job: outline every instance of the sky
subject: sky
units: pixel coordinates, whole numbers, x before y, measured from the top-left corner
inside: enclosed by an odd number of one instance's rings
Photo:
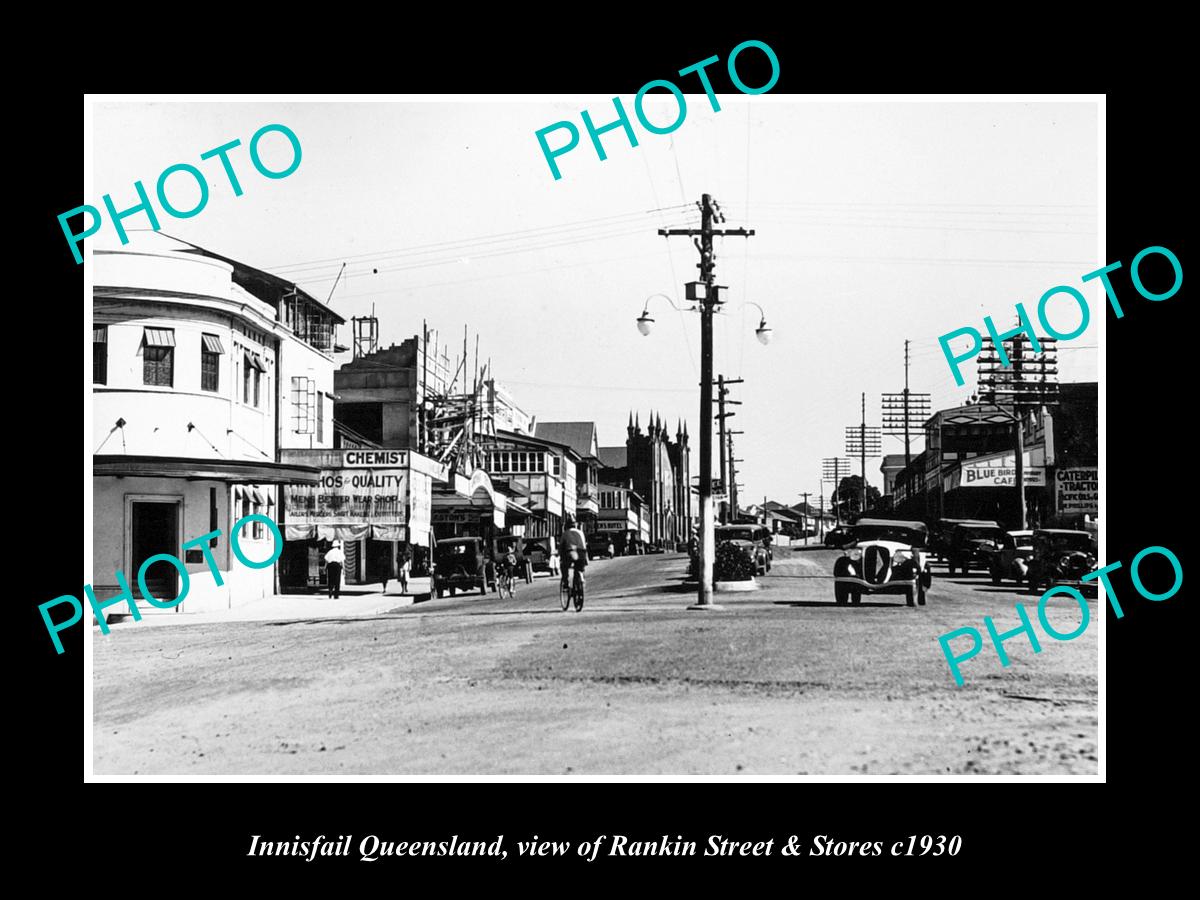
[[[495,376],[538,421],[596,421],[601,447],[623,444],[628,413],[660,415],[672,433],[682,419],[698,449],[699,317],[651,299],[655,328],[644,338],[635,325],[648,296],[665,292],[683,306],[683,282],[696,279],[698,255],[689,238],[657,236],[658,228],[697,226],[702,192],[718,200],[729,227],[753,228],[753,238],[717,238],[716,276],[730,300],[714,325],[715,372],[745,380],[733,390],[742,505],[766,498],[791,503],[818,491],[822,458],[844,456],[844,428],[858,424],[865,391],[868,425],[880,425],[880,394],[904,388],[904,340],[911,340],[910,389],[931,393],[933,410],[964,403],[975,389],[974,365],[964,365],[965,386],[957,387],[937,338],[967,324],[982,330],[985,314],[1011,328],[1019,301],[1033,314],[1039,298],[1054,285],[1074,285],[1091,301],[1088,331],[1059,347],[1061,381],[1096,381],[1102,289],[1080,277],[1100,267],[1097,112],[1094,102],[811,102],[795,96],[717,94],[722,109],[713,111],[704,94],[688,95],[686,119],[671,135],[652,135],[631,114],[638,147],[619,128],[601,136],[608,159],[598,160],[580,118],[586,108],[598,127],[616,118],[611,97],[407,100],[358,102],[153,102],[106,100],[93,103],[93,179],[84,202],[100,207],[107,192],[119,210],[135,204],[135,179],[151,193],[161,171],[178,162],[196,165],[210,181],[209,204],[191,219],[160,215],[163,232],[291,279],[346,317],[376,313],[383,346],[419,334],[423,319],[453,348],[461,348],[464,325]],[[246,148],[257,129],[277,122],[292,128],[302,147],[301,165],[287,178],[267,179],[253,169]],[[554,180],[534,133],[564,119],[581,131],[580,145],[557,159],[563,178]],[[243,143],[229,154],[245,193],[235,197],[217,159],[201,162],[200,154],[236,138]],[[291,158],[286,139],[275,132],[260,143],[264,164],[281,170]],[[1047,308],[1059,331],[1074,330],[1080,312],[1061,296]],[[199,195],[185,174],[168,181],[170,201],[187,210]],[[644,106],[650,121],[666,125],[679,111],[666,93]],[[762,306],[774,338],[765,348],[754,338],[760,315],[751,302]],[[879,458],[867,459],[867,482],[880,487]],[[884,436],[883,453],[903,453],[902,440]],[[567,138],[561,130],[547,137],[554,148]],[[352,343],[348,323],[338,342]],[[140,214],[125,227],[146,227]],[[112,237],[107,220],[97,240]]]

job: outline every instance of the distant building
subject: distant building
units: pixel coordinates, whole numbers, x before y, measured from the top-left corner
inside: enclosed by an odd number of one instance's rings
[[[888,454],[883,457],[880,469],[883,476],[884,485],[883,496],[888,497],[894,494],[896,477],[905,465],[905,454]]]
[[[596,494],[600,467],[597,430],[594,422],[537,422],[534,436],[569,446],[580,457],[576,467],[576,494],[574,514],[584,531],[589,533],[595,529],[599,508]]]
[[[678,423],[674,442],[658,416],[651,414],[646,434],[641,433],[640,418],[630,413],[625,447],[600,448],[600,479],[607,484],[630,484],[645,502],[649,521],[650,543],[674,549],[686,543],[695,530],[694,500],[690,487],[690,452],[686,424]]]

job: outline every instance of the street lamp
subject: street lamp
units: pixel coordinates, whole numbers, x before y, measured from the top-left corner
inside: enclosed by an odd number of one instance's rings
[[[650,316],[649,307],[649,301],[657,297],[661,297],[667,300],[674,309],[681,312],[693,312],[698,309],[694,304],[688,307],[682,307],[676,304],[674,300],[668,295],[663,293],[655,293],[645,300],[643,313],[637,318],[637,327],[640,333],[644,336],[649,336],[655,322],[654,318]]]
[[[721,296],[726,287],[713,283],[710,271],[706,281],[690,282],[686,284],[686,296],[689,301],[695,301],[690,307],[681,307],[668,295],[659,293],[647,298],[643,311],[636,321],[639,332],[644,336],[649,336],[655,321],[649,311],[649,300],[662,296],[676,311],[701,312],[702,351],[701,396],[701,532],[700,539],[701,551],[699,603],[689,608],[717,608],[711,603],[712,577],[715,554],[711,494],[712,368],[712,318],[724,303]],[[760,322],[755,334],[761,344],[769,345],[774,332],[767,323],[764,308],[752,301],[746,302],[759,310]]]

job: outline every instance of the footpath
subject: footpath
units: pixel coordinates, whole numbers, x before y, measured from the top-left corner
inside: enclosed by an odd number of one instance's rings
[[[246,603],[230,609],[198,612],[176,611],[160,611],[148,612],[140,605],[143,615],[139,622],[127,615],[109,624],[111,630],[133,626],[137,627],[168,626],[233,622],[324,619],[368,617],[428,599],[430,592],[429,578],[409,578],[407,592],[401,594],[399,582],[389,580],[386,594],[381,584],[353,585],[334,600],[325,593],[281,594]]]

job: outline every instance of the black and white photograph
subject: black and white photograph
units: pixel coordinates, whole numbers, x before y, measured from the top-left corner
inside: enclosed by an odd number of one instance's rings
[[[253,97],[89,96],[85,197],[61,222],[63,260],[84,272],[92,333],[86,426],[90,480],[89,586],[43,611],[48,645],[69,628],[85,630],[89,779],[480,776],[770,779],[1019,776],[1102,779],[1100,621],[1105,618],[1104,417],[1105,250],[1103,96],[802,96],[771,91],[772,54],[753,44],[709,67],[623,95]],[[1170,291],[1171,251],[1137,260],[1147,292]]]

